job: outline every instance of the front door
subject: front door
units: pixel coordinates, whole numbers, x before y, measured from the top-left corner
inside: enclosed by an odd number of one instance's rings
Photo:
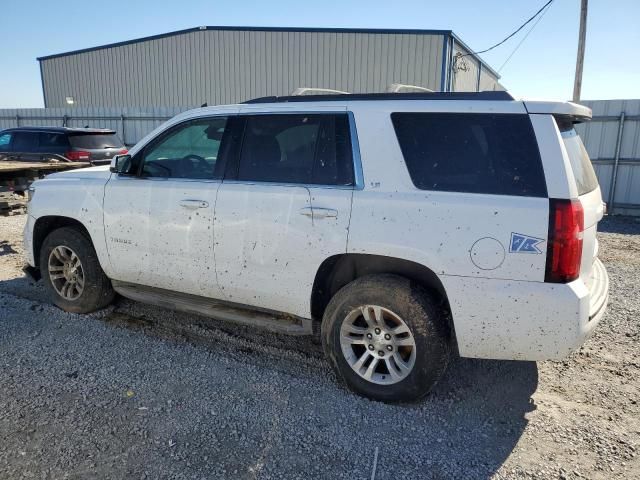
[[[113,278],[124,281],[185,293],[216,298],[220,297],[215,274],[213,247],[213,216],[217,192],[224,167],[218,155],[224,135],[228,118],[223,115],[195,119],[181,123],[169,129],[136,154],[132,163],[138,171],[135,176],[113,175],[105,189],[105,231]]]
[[[348,117],[345,113],[302,114],[298,113],[242,115],[244,131],[242,143],[218,192],[214,224],[216,267],[219,284],[228,300],[310,318],[310,297],[316,272],[323,261],[330,256],[345,253],[354,184]]]

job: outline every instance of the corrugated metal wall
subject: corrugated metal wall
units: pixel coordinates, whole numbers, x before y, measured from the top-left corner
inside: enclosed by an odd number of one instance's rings
[[[115,130],[123,141],[129,146],[134,144],[165,121],[184,110],[177,107],[136,108],[91,108],[73,107],[75,108],[15,109],[0,109],[0,129],[21,126],[56,126],[106,128]]]
[[[453,91],[486,91],[505,90],[499,83],[497,76],[484,66],[480,69],[480,63],[477,59],[470,55],[468,50],[457,42],[454,42],[453,55],[453,60],[454,64],[453,71]]]
[[[440,90],[444,34],[355,33],[329,32],[230,30],[207,29],[64,56],[41,60],[46,107],[64,107],[66,96],[72,96],[78,106],[198,106],[203,103],[216,104],[234,103],[261,96],[290,94],[296,87],[322,87],[354,92],[384,91],[393,82],[423,86],[435,90]]]
[[[640,100],[605,100],[601,101],[586,101],[580,102],[593,110],[593,121],[577,125],[577,131],[581,136],[596,170],[603,193],[603,199],[609,203],[609,209],[616,213],[640,215]],[[613,205],[611,203],[611,192],[613,173],[615,169],[616,155],[619,133],[621,133]],[[620,122],[621,112],[625,112],[625,121]]]
[[[480,86],[479,91],[495,91],[504,90],[504,87],[500,84],[495,76],[491,73],[485,69],[482,69],[480,73]]]
[[[454,42],[453,57],[453,66],[452,70],[453,74],[452,91],[478,91],[478,74],[479,62],[472,56],[470,56],[468,51],[462,47],[456,42]],[[459,53],[463,56],[458,56]]]

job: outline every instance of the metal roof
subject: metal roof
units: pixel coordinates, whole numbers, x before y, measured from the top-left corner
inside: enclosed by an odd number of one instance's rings
[[[149,41],[193,32],[210,30],[227,31],[253,31],[278,32],[358,33],[363,34],[402,34],[425,35],[441,35],[450,36],[465,49],[470,52],[470,56],[476,59],[493,74],[500,79],[500,75],[491,67],[451,30],[441,29],[388,29],[366,28],[352,28],[276,27],[242,26],[200,26],[130,40],[81,49],[38,57],[36,60],[40,61],[94,51]]]
[[[384,34],[447,35],[453,35],[452,30],[409,29],[379,29],[357,28],[315,28],[293,27],[268,27],[246,26],[200,26],[176,31],[119,42],[44,56],[36,58],[38,61],[78,54],[104,49],[128,45],[194,32],[206,30],[233,31],[253,31],[276,32],[298,32],[341,33]]]

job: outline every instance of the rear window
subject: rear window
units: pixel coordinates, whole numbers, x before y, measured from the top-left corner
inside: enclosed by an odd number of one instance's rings
[[[417,188],[425,190],[540,197],[547,197],[546,183],[534,133],[528,116],[516,114],[426,113],[392,113],[391,118],[411,179]]]
[[[599,185],[597,177],[591,161],[580,137],[575,130],[572,121],[557,118],[556,120],[572,167],[579,195],[583,195],[596,189]]]
[[[68,137],[72,147],[76,148],[91,149],[118,148],[125,146],[116,134],[75,134]]]

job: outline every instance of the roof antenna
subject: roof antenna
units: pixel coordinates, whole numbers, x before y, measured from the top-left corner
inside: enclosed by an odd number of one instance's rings
[[[209,106],[208,105],[208,103],[206,102],[202,104],[201,107],[201,108]]]

